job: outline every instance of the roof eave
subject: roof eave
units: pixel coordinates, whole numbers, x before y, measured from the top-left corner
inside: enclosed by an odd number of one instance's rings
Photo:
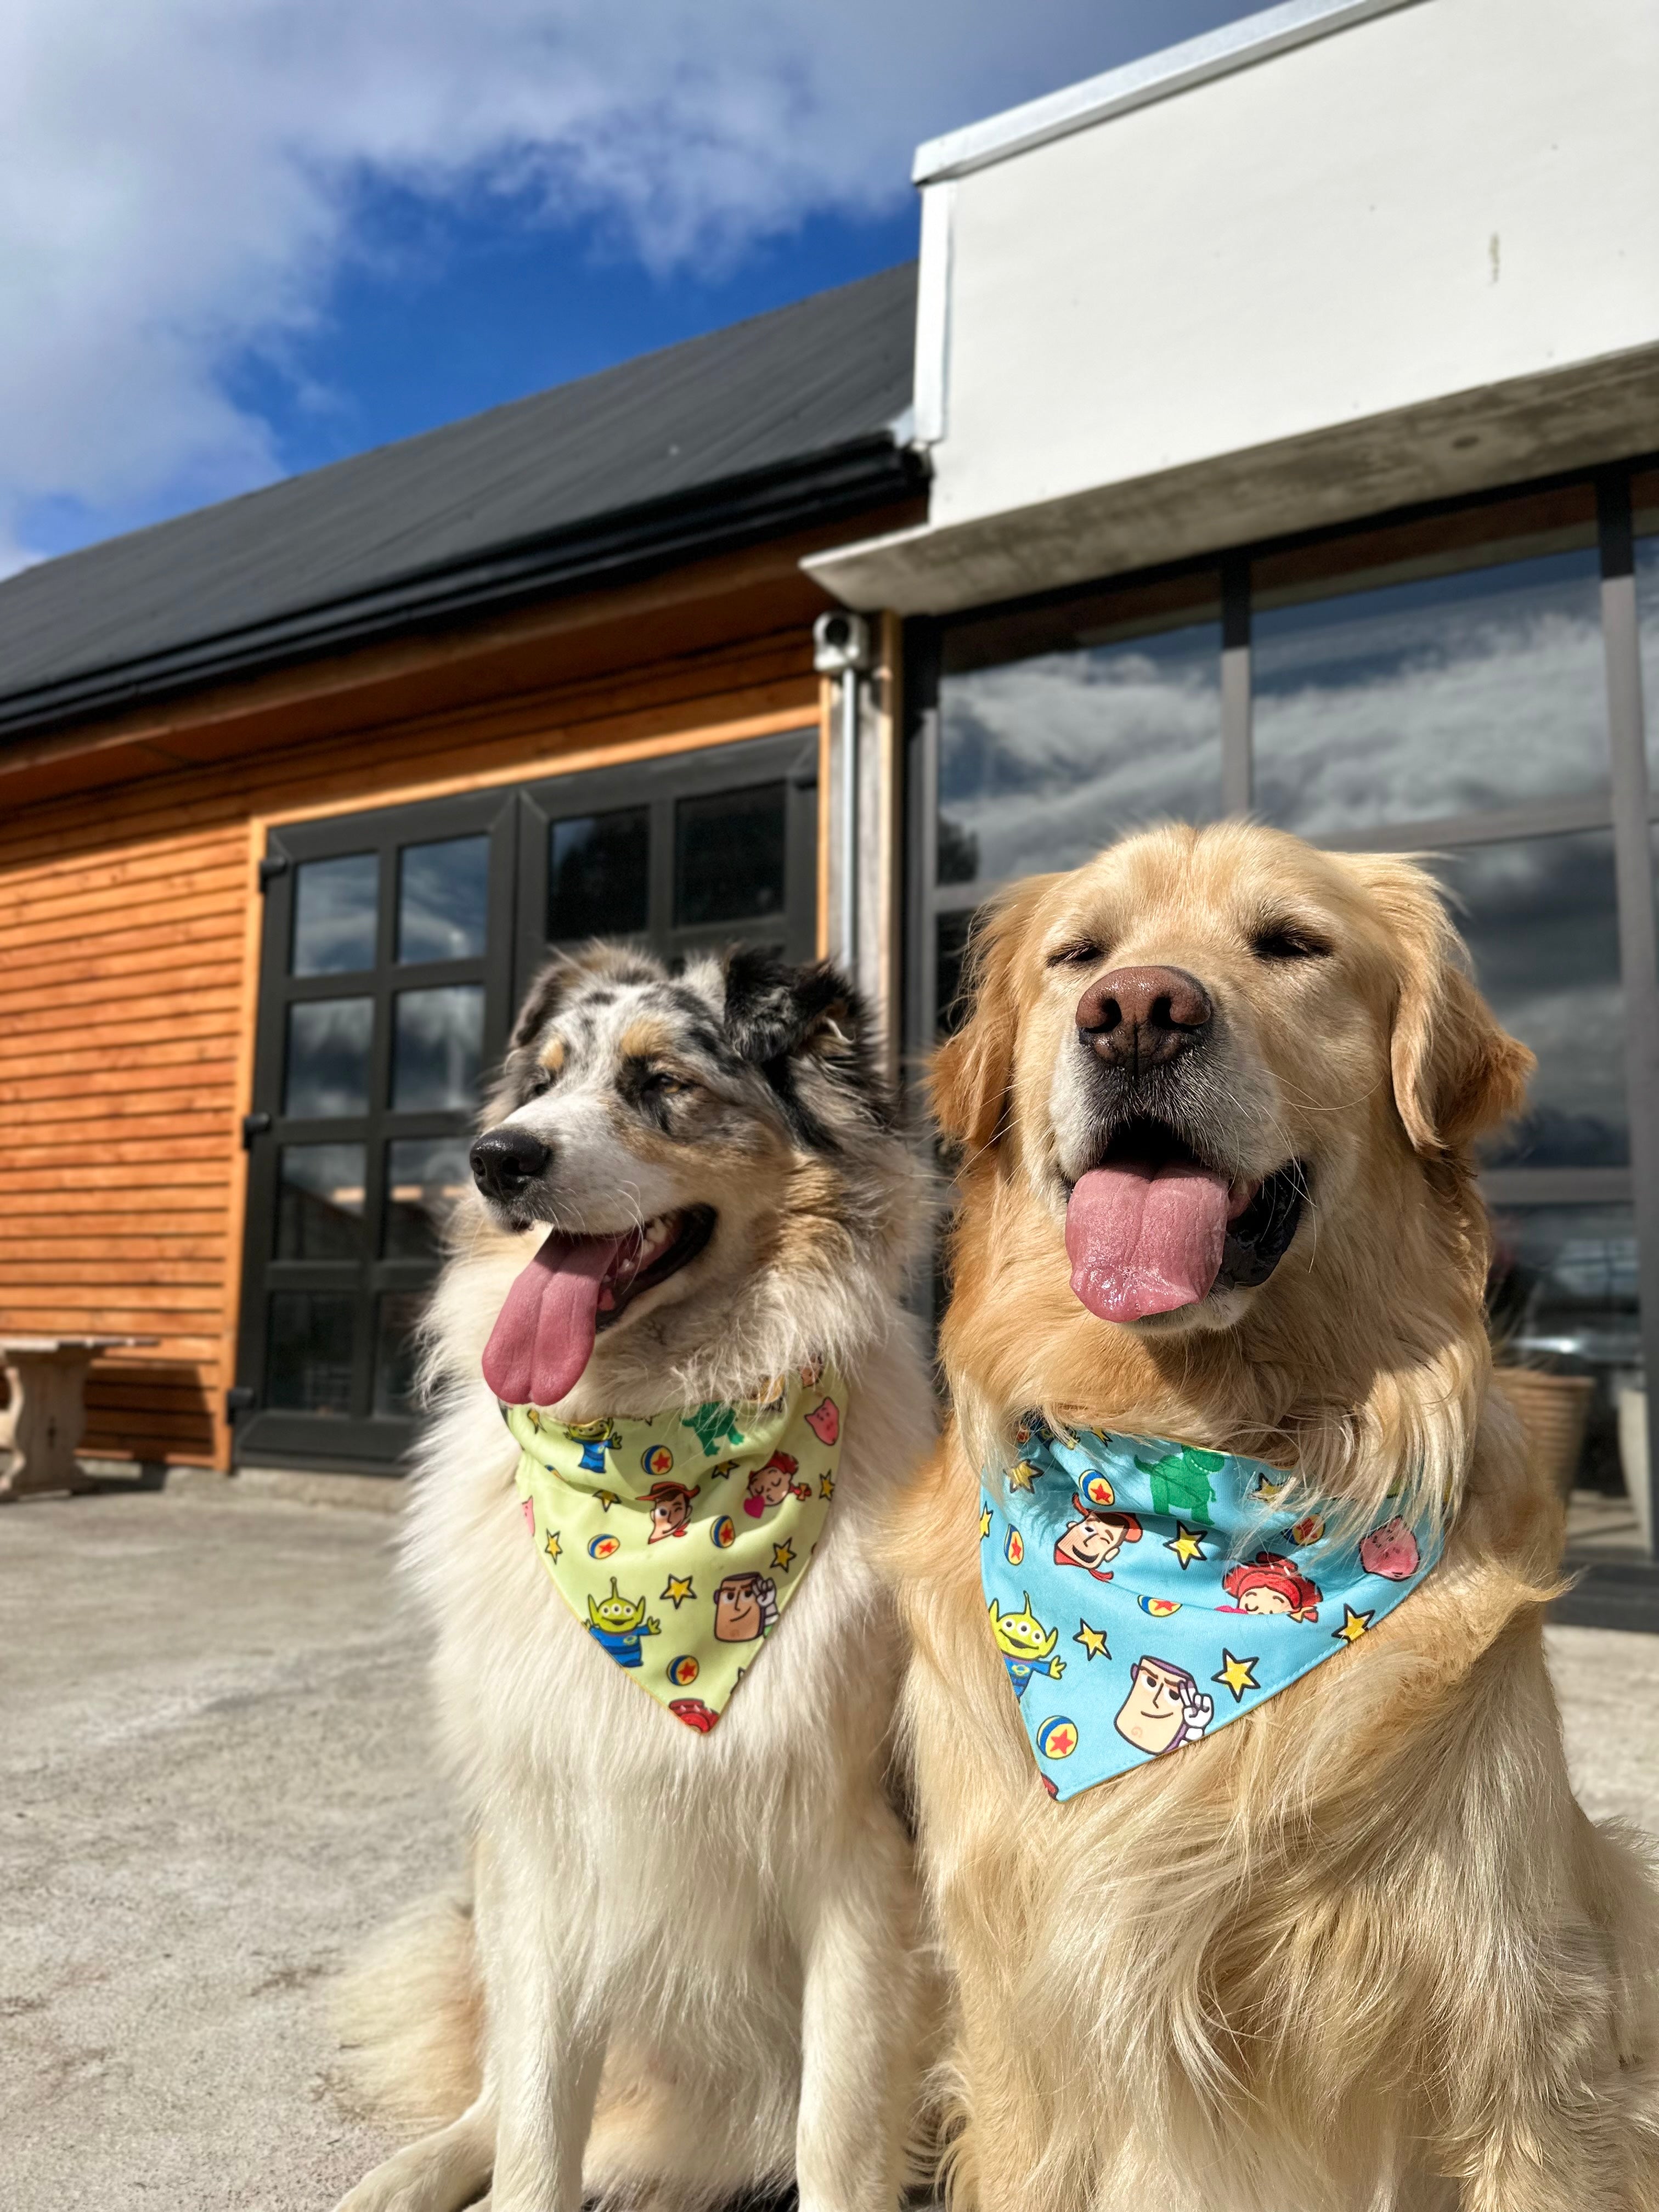
[[[248,627],[0,697],[0,743],[50,732],[232,681],[247,679],[304,661],[514,610],[538,599],[616,585],[689,561],[705,558],[914,496],[925,487],[926,460],[884,431],[796,462],[556,532]]]

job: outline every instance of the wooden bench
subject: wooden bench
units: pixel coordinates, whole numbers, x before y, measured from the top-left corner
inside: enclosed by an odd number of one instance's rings
[[[0,1360],[8,1384],[9,1403],[0,1410],[0,1461],[9,1452],[10,1465],[0,1468],[0,1502],[44,1492],[83,1492],[96,1487],[95,1480],[82,1471],[76,1455],[85,1429],[85,1382],[93,1361],[103,1352],[153,1346],[156,1338],[128,1336],[41,1337],[0,1335]]]

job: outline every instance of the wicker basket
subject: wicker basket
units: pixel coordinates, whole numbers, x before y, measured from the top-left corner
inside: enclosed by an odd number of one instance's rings
[[[1494,1371],[1493,1384],[1508,1401],[1521,1419],[1535,1471],[1547,1477],[1564,1497],[1571,1491],[1581,1456],[1590,1406],[1596,1386],[1594,1377],[1563,1375],[1520,1367],[1499,1367]]]

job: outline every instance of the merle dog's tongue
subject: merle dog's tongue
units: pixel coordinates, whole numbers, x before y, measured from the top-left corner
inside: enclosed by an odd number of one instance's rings
[[[1189,1163],[1156,1167],[1127,1164],[1093,1169],[1079,1179],[1067,1206],[1066,1238],[1074,1294],[1092,1313],[1110,1322],[1127,1322],[1195,1304],[1209,1292],[1220,1266],[1228,1223],[1230,1186],[1227,1177]]]
[[[610,1237],[568,1237],[555,1229],[512,1285],[482,1358],[483,1373],[496,1397],[505,1404],[550,1407],[558,1403],[580,1376],[592,1352],[603,1279],[633,1231]]]

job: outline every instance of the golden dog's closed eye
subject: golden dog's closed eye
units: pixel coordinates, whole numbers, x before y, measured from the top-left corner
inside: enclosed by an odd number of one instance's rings
[[[1291,918],[1279,918],[1261,923],[1250,936],[1251,951],[1264,960],[1284,961],[1314,960],[1330,957],[1334,947],[1316,928]]]

